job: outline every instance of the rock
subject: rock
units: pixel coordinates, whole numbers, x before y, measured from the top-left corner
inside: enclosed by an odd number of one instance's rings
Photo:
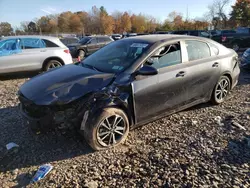
[[[216,116],[214,119],[218,125],[222,126],[225,125],[221,122],[222,120],[222,118],[220,116]]]
[[[159,153],[155,153],[157,154],[154,154],[154,158],[158,158],[157,159],[162,157],[163,156]]]
[[[244,130],[245,131],[247,129],[235,121],[232,121],[232,125],[240,129],[240,130]]]
[[[87,182],[85,185],[86,187],[91,188],[98,188],[98,183],[95,181],[89,181],[91,182]]]
[[[226,170],[231,169],[231,166],[230,166],[226,164],[222,164],[221,167],[222,169]]]
[[[19,171],[20,170],[16,169],[11,172],[13,176],[14,175],[17,175]]]
[[[197,125],[198,123],[198,121],[194,120],[192,120],[192,125]]]

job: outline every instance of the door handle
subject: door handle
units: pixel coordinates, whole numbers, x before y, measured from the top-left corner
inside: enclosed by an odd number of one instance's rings
[[[48,50],[40,50],[40,52],[46,52]]]
[[[181,71],[175,76],[178,77],[184,77],[186,73],[185,71]]]
[[[219,62],[218,64],[217,62],[213,64],[212,67],[216,68],[219,67]]]

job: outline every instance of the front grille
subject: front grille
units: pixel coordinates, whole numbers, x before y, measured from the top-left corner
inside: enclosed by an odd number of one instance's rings
[[[34,118],[38,118],[46,116],[46,115],[49,114],[49,110],[50,111],[48,107],[46,106],[42,106],[34,104],[33,102],[25,97],[21,94],[19,96],[19,99],[22,105],[22,110],[29,116]]]

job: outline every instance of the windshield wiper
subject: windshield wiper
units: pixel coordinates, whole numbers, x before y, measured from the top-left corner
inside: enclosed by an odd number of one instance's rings
[[[91,65],[82,63],[82,66],[92,69],[96,71],[103,72],[101,71],[95,67]]]

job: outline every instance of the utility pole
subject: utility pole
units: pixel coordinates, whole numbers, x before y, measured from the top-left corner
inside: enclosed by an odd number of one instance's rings
[[[190,20],[189,19],[189,11],[188,6],[187,4],[186,17],[186,21]]]

